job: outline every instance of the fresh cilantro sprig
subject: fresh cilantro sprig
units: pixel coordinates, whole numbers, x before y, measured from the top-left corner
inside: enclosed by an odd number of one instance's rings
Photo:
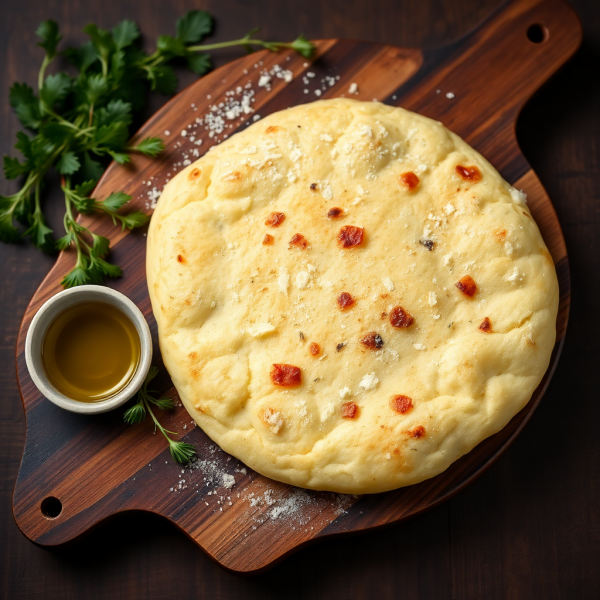
[[[125,19],[109,32],[92,24],[84,28],[90,39],[80,46],[58,50],[61,37],[57,23],[51,20],[42,23],[36,33],[45,52],[39,72],[36,91],[26,83],[15,83],[10,89],[9,100],[20,122],[30,133],[18,132],[15,146],[23,158],[4,156],[4,172],[7,179],[21,179],[22,186],[15,194],[0,197],[0,241],[14,243],[28,236],[37,248],[47,251],[75,249],[77,256],[75,267],[64,277],[62,284],[67,287],[91,283],[102,283],[105,277],[119,277],[122,269],[106,261],[110,248],[108,239],[93,232],[77,222],[77,214],[105,213],[124,228],[134,229],[148,223],[149,217],[140,210],[124,214],[120,211],[132,198],[123,192],[115,192],[102,201],[93,197],[93,191],[110,159],[124,165],[131,161],[131,154],[135,152],[154,157],[164,150],[164,144],[160,138],[147,138],[134,146],[130,145],[130,127],[136,115],[145,105],[150,89],[169,95],[176,91],[178,82],[172,63],[183,60],[199,77],[211,69],[211,61],[207,51],[238,45],[249,50],[258,47],[274,51],[288,47],[307,57],[314,53],[314,45],[302,36],[290,43],[268,42],[253,38],[255,29],[241,39],[213,44],[198,44],[213,31],[213,18],[206,11],[191,11],[176,22],[176,36],[160,35],[154,53],[145,53],[140,46],[140,31],[134,22]],[[65,201],[64,236],[55,241],[42,209],[43,190],[50,170],[59,172]],[[77,72],[73,75],[63,71],[47,75],[47,68],[60,56],[66,58]]]
[[[149,413],[153,420],[155,425],[155,431],[158,428],[168,441],[171,455],[175,461],[181,464],[185,464],[196,456],[196,451],[194,446],[188,443],[171,439],[169,435],[176,435],[178,433],[167,430],[159,423],[152,410],[151,404],[162,410],[171,410],[175,407],[172,399],[168,397],[157,399],[152,396],[154,392],[148,389],[148,384],[158,375],[158,369],[153,365],[149,371],[144,383],[138,393],[137,402],[126,411],[124,415],[125,422],[131,425],[139,423],[143,421]]]

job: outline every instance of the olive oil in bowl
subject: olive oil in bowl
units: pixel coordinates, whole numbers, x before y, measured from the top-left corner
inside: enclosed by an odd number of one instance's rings
[[[56,389],[69,398],[83,402],[96,402],[109,398],[117,393],[127,385],[135,373],[139,364],[141,351],[140,338],[135,325],[120,309],[108,303],[91,301],[74,304],[57,315],[47,328],[42,345],[42,359],[47,378]]]

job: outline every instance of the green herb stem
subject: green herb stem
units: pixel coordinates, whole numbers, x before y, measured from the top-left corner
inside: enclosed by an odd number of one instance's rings
[[[260,40],[243,38],[236,40],[211,44],[189,46],[187,49],[191,52],[204,52],[219,49],[238,46],[257,46],[269,49],[269,50],[273,51],[279,48],[290,48],[292,47],[290,43],[271,42],[267,42]]]
[[[46,54],[42,62],[38,75],[38,91],[42,91],[41,90],[43,86],[45,73],[47,66],[51,63],[53,59]]]

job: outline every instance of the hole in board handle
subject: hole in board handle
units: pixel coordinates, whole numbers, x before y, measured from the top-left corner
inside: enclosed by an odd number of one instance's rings
[[[49,496],[42,501],[40,507],[43,516],[47,519],[55,519],[61,514],[62,510],[62,505],[61,501],[57,497]]]
[[[527,37],[532,43],[539,44],[544,42],[548,39],[549,35],[549,31],[544,25],[540,24],[532,24],[527,30]]]

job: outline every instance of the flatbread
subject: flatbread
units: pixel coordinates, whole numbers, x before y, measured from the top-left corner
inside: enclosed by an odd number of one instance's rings
[[[527,403],[547,368],[555,340],[558,288],[554,264],[521,193],[509,185],[483,157],[438,122],[399,108],[344,99],[315,102],[272,114],[210,150],[206,155],[180,172],[165,188],[152,219],[148,237],[147,276],[164,362],[189,414],[217,444],[263,475],[304,488],[357,494],[381,492],[412,484],[437,475],[483,440],[503,428]]]

